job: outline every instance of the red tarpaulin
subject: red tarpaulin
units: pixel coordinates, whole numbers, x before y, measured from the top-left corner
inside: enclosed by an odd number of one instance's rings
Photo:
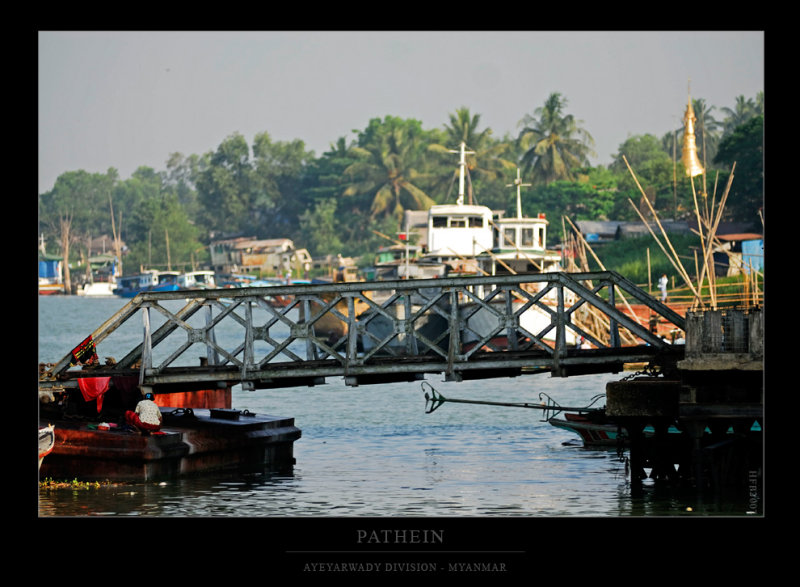
[[[99,413],[102,409],[102,401],[104,393],[109,389],[111,377],[97,377],[95,378],[82,378],[78,379],[79,387],[85,401],[97,400],[97,412]]]

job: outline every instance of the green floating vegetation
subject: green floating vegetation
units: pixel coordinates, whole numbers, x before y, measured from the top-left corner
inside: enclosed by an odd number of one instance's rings
[[[115,485],[108,480],[100,481],[81,481],[77,479],[74,479],[70,481],[64,480],[55,480],[49,477],[39,481],[39,487],[42,489],[64,489],[81,490],[96,489],[105,486]]]

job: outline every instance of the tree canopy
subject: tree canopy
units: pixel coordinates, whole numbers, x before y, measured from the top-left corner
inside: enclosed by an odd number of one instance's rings
[[[266,130],[249,139],[234,131],[212,150],[201,154],[171,153],[162,172],[142,166],[127,179],[121,179],[113,168],[103,175],[74,169],[59,176],[52,190],[39,195],[39,228],[50,252],[57,250],[69,260],[82,257],[88,235],[111,233],[111,209],[116,227],[128,248],[125,258],[126,272],[137,272],[141,266],[182,267],[208,260],[208,243],[222,237],[244,235],[259,238],[289,238],[316,255],[362,255],[388,243],[375,233],[391,235],[399,230],[404,211],[426,209],[434,203],[455,202],[454,181],[459,143],[464,142],[470,154],[467,160],[469,194],[475,202],[515,214],[515,191],[512,186],[519,166],[524,183],[533,185],[522,191],[523,212],[529,216],[542,212],[550,218],[637,220],[628,200],[639,203],[642,196],[623,159],[623,154],[651,203],[668,218],[692,217],[692,190],[675,155],[681,139],[678,129],[659,138],[651,134],[628,136],[608,165],[589,165],[594,139],[569,110],[567,98],[555,91],[530,115],[523,115],[517,137],[494,137],[490,128],[481,124],[481,115],[462,105],[438,128],[426,129],[419,120],[388,116],[372,119],[351,139],[338,137],[320,157],[307,150],[303,141],[274,141]],[[735,162],[735,177],[726,210],[728,219],[754,220],[763,206],[763,92],[754,98],[737,97],[732,108],[715,109],[700,98],[693,102],[698,119],[697,147],[704,150],[708,178],[725,178]]]

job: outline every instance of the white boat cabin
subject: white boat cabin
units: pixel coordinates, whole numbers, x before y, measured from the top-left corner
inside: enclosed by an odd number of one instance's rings
[[[495,221],[494,246],[490,254],[480,255],[481,267],[488,274],[492,275],[512,273],[520,274],[559,271],[561,268],[559,252],[546,250],[546,233],[548,221],[541,213],[538,218],[527,218],[523,217],[499,219]]]
[[[174,271],[144,270],[139,276],[139,288],[145,288],[152,287],[168,283],[175,283],[181,273]]]
[[[520,189],[523,184],[520,175],[521,170],[517,169],[517,179],[507,187],[515,187],[517,204],[516,217],[498,219],[495,223],[495,240],[493,249],[490,253],[482,255],[480,262],[482,270],[486,273],[492,275],[507,273],[519,274],[561,271],[560,253],[546,250],[548,220],[542,212],[536,218],[524,217],[522,211]]]
[[[498,253],[521,250],[528,251],[544,251],[546,244],[546,231],[548,222],[542,213],[538,218],[503,218],[496,221],[497,229],[495,235],[494,251]]]
[[[178,278],[178,284],[181,289],[212,289],[216,288],[215,275],[213,271],[195,271],[182,274]]]
[[[430,208],[428,218],[427,256],[442,258],[465,257],[474,257],[487,250],[491,250],[493,245],[492,212],[489,208],[482,206],[458,204],[454,205],[435,205]]]

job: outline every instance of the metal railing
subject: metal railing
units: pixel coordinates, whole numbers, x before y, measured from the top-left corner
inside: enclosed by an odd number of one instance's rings
[[[97,348],[122,325],[141,313],[143,341],[111,364],[95,366],[90,370],[74,368],[74,352],[66,355],[40,378],[40,386],[90,376],[139,373],[141,385],[156,387],[175,385],[202,388],[210,383],[241,384],[247,388],[312,385],[330,376],[344,376],[348,384],[417,379],[427,373],[444,373],[448,379],[501,376],[527,369],[541,369],[566,377],[572,369],[594,364],[601,370],[607,365],[648,360],[655,354],[683,352],[650,331],[620,304],[621,297],[646,306],[662,321],[684,331],[685,319],[621,276],[612,272],[596,272],[476,277],[201,290],[139,294],[86,338]],[[205,351],[199,365],[186,362],[198,344]],[[169,349],[156,356],[155,350],[161,345]],[[185,303],[178,310],[170,307],[177,303]]]

